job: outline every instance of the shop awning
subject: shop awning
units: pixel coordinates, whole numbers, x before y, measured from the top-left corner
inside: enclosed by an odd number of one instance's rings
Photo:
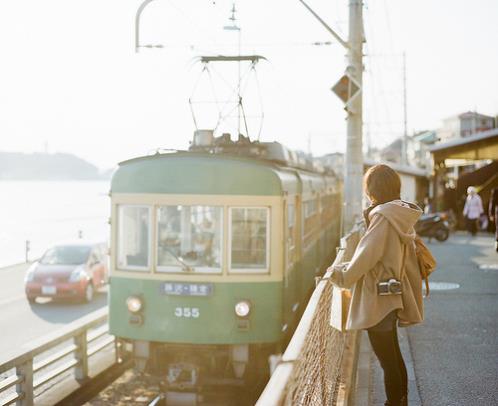
[[[429,150],[433,156],[435,164],[442,162],[447,159],[457,159],[480,160],[489,159],[494,160],[498,160],[498,128],[483,132],[463,138],[449,141],[444,143],[440,143],[435,145],[429,149]]]

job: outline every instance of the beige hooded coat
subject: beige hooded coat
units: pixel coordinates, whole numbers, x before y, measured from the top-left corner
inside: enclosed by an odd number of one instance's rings
[[[415,232],[413,227],[421,214],[421,210],[400,200],[397,200],[376,206],[369,214],[370,225],[361,239],[351,260],[343,270],[336,270],[331,277],[333,283],[341,287],[351,288],[352,295],[346,327],[347,330],[367,329],[377,324],[388,314],[392,311],[398,309],[397,314],[400,326],[406,326],[423,321],[423,311],[422,280],[415,252],[414,242]],[[377,284],[391,278],[402,280],[402,295],[379,296],[377,292]],[[405,264],[403,277],[401,273],[404,248],[405,250]]]

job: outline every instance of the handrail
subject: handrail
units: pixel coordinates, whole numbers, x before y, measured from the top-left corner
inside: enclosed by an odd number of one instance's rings
[[[34,405],[34,390],[69,370],[74,368],[74,376],[79,382],[84,382],[89,378],[88,373],[89,357],[113,344],[117,344],[114,337],[108,335],[108,327],[106,323],[108,318],[108,308],[105,307],[83,317],[63,327],[57,331],[33,343],[25,350],[5,359],[0,359],[0,375],[14,369],[14,373],[0,381],[0,405],[4,406],[15,402],[19,405]],[[61,348],[54,348],[70,340],[74,341]],[[46,354],[46,358],[34,362],[34,358]],[[63,359],[74,353],[74,358],[62,362]],[[5,393],[11,391],[15,385],[15,393]],[[43,370],[40,375],[34,375]],[[50,365],[54,368],[47,369]]]
[[[23,351],[21,354],[5,359],[0,359],[0,374],[13,368],[17,365],[31,359],[53,347],[66,341],[86,331],[90,328],[103,322],[107,319],[108,308],[104,307],[65,326],[55,332],[45,336],[39,340],[30,344],[28,350]]]
[[[330,277],[330,272],[327,272],[317,285],[311,297],[295,332],[283,355],[281,360],[275,369],[268,383],[255,406],[268,406],[292,404],[292,399],[287,398],[293,396],[292,391],[289,387],[293,381],[306,380],[307,377],[300,376],[299,364],[303,362],[303,354],[312,350],[308,347],[317,343],[310,343],[309,338],[316,323],[317,314],[323,310],[320,306],[326,298],[324,296],[325,291],[330,292],[327,279]],[[334,264],[336,264],[350,259],[358,243],[361,232],[362,223],[357,223],[351,232],[341,239],[341,243]],[[336,351],[344,351],[347,343],[340,349],[333,349]],[[317,382],[310,382],[309,385],[317,385]],[[341,352],[341,356],[337,357],[339,360],[343,357]],[[344,334],[335,332],[340,335],[347,336]],[[330,300],[327,305],[330,306]],[[340,368],[337,364],[335,367]]]

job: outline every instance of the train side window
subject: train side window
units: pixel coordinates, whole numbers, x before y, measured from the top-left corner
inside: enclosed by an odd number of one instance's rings
[[[323,223],[327,223],[333,219],[334,213],[334,196],[332,195],[324,195],[321,199],[321,206],[322,210],[321,211],[322,221]]]
[[[221,273],[222,253],[222,224],[223,208],[219,206],[202,206],[170,205],[159,207],[157,211],[157,271],[162,272],[181,272],[188,271],[214,273]]]
[[[269,230],[270,212],[269,208],[253,207],[249,208],[241,207],[232,207],[230,210],[230,272],[235,273],[267,273],[269,269]]]
[[[150,266],[150,259],[151,237],[150,233],[151,229],[150,225],[151,221],[151,210],[148,206],[128,205],[120,205],[118,208],[118,252],[117,265],[118,269],[144,271],[148,271]]]
[[[316,214],[317,210],[317,201],[316,199],[312,199],[303,202],[303,206],[304,218],[306,219],[311,217]]]
[[[309,238],[311,234],[314,230],[317,225],[318,214],[317,210],[318,202],[316,198],[314,198],[303,202],[303,234],[305,241],[305,245],[307,245]]]

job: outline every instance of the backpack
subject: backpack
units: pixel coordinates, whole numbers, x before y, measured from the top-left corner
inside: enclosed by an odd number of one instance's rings
[[[426,298],[429,294],[429,276],[436,268],[436,261],[434,257],[428,248],[420,237],[417,234],[414,240],[415,246],[415,250],[419,266],[421,277],[425,280],[426,290]]]

